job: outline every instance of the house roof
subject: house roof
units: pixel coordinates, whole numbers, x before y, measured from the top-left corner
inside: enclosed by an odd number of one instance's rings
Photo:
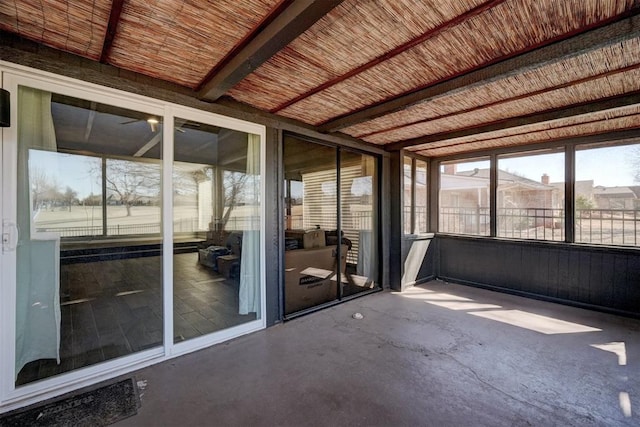
[[[442,156],[491,148],[537,144],[552,140],[607,134],[640,128],[640,0],[466,0],[441,2],[405,0],[243,0],[192,1],[174,0],[80,0],[65,2],[49,0],[7,0],[0,3],[0,36],[11,33],[98,62],[178,84],[192,91],[194,97],[211,102],[239,103],[309,125],[322,132],[350,136],[389,150],[405,149],[429,156]]]
[[[594,196],[602,198],[637,198],[636,194],[632,188],[628,186],[615,186],[611,187],[597,186],[593,190]]]
[[[552,190],[556,187],[549,185],[504,170],[498,170],[498,182],[500,186],[514,184],[540,190]],[[475,177],[489,180],[490,169],[486,168],[479,168],[469,171],[461,171],[456,173],[457,175],[461,175],[469,177]]]

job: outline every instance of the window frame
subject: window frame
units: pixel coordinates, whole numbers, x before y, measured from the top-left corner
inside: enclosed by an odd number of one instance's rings
[[[491,156],[495,158],[495,163],[492,163],[492,169],[495,169],[495,207],[493,210],[496,223],[495,226],[495,236],[502,239],[550,242],[562,242],[566,241],[566,227],[564,223],[560,232],[565,234],[565,238],[556,240],[555,239],[537,238],[498,236],[500,224],[498,220],[499,214],[498,201],[500,162],[502,160],[507,160],[517,158],[533,157],[537,156],[555,154],[561,154],[563,157],[563,173],[562,177],[563,201],[566,200],[565,189],[566,191],[566,161],[567,151],[565,146],[558,148],[550,148],[503,153],[497,153]],[[563,202],[561,208],[557,208],[561,210],[560,218],[566,218],[566,203]],[[528,209],[537,209],[535,206]],[[545,215],[544,220],[549,219]],[[552,212],[552,219],[554,217]]]
[[[432,187],[432,212],[439,214],[435,221],[439,223],[440,168],[442,164],[455,161],[469,161],[481,157],[489,157],[493,173],[491,178],[492,194],[492,206],[496,202],[497,179],[497,156],[502,155],[516,155],[523,153],[550,150],[564,150],[565,156],[565,196],[564,205],[565,215],[564,219],[565,237],[564,241],[557,241],[517,238],[497,237],[495,205],[490,213],[491,221],[491,232],[489,236],[482,236],[443,232],[438,229],[437,234],[441,235],[471,238],[534,242],[544,245],[571,245],[605,249],[610,248],[627,251],[640,251],[640,246],[604,244],[577,242],[575,238],[575,199],[576,151],[588,146],[609,146],[640,145],[640,131],[626,131],[612,132],[600,135],[567,138],[554,141],[510,147],[505,147],[488,150],[481,150],[468,153],[431,158],[432,170],[436,171],[438,182],[436,188]]]
[[[431,194],[431,175],[432,166],[431,159],[409,152],[405,151],[401,153],[401,171],[402,199],[401,203],[402,207],[402,212],[401,219],[402,223],[400,228],[404,237],[418,236],[432,233],[430,202],[434,199]],[[426,195],[425,218],[426,230],[421,232],[418,228],[416,197],[416,178],[418,167],[417,162],[424,162],[425,166],[425,179]],[[410,159],[410,189],[409,204],[405,198],[405,166],[407,159]],[[410,233],[405,233],[406,215],[407,208],[409,212]]]
[[[437,206],[436,213],[437,211],[436,226],[439,234],[445,234],[461,236],[480,237],[495,237],[495,202],[496,198],[495,155],[479,154],[472,156],[466,156],[459,159],[449,159],[437,162],[437,169],[434,165],[437,175],[437,193],[431,200],[436,200]],[[489,234],[458,233],[441,231],[441,203],[442,167],[454,163],[472,163],[475,162],[489,162],[489,181],[488,194],[489,226]],[[459,193],[454,193],[456,198],[458,204],[461,197]],[[479,220],[480,216],[478,216],[478,229],[480,224]],[[479,206],[478,209],[484,209]]]

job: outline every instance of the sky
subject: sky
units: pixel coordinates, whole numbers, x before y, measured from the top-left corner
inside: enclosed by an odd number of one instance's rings
[[[636,145],[609,147],[576,151],[576,180],[594,180],[594,186],[619,186],[640,185],[640,182],[634,181],[634,170],[640,168],[640,164],[634,167],[634,158],[640,163],[640,148]],[[521,157],[499,160],[499,168],[539,182],[545,172],[550,178],[550,182],[559,182],[564,181],[564,156],[560,154],[546,154],[535,156]],[[477,167],[482,168],[488,167],[488,161],[482,162],[469,162],[458,166],[458,171],[471,170]]]
[[[101,194],[101,186],[96,176],[92,175],[91,171],[92,167],[99,167],[101,160],[95,157],[72,155],[60,153],[36,150],[30,150],[29,155],[29,165],[31,174],[36,169],[45,173],[49,181],[55,180],[63,193],[67,186],[68,186],[78,193],[77,198],[82,199],[92,194]]]

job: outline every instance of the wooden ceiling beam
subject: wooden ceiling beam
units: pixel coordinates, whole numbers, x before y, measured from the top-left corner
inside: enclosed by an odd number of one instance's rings
[[[108,61],[109,56],[116,33],[117,27],[122,13],[124,2],[126,0],[113,0],[110,12],[109,20],[101,54],[100,58],[100,62],[105,64],[109,62]]]
[[[580,79],[552,86],[542,89],[512,97],[503,99],[485,104],[476,106],[430,118],[412,121],[385,129],[374,131],[359,135],[353,135],[357,138],[366,138],[372,136],[386,133],[419,124],[423,124],[468,113],[478,112],[485,109],[502,105],[559,90],[611,76],[613,76],[635,70],[640,69],[640,62],[629,66],[617,69],[609,70],[605,72],[593,75]]]
[[[581,34],[562,40],[548,40],[544,46],[530,47],[526,51],[475,70],[429,86],[359,110],[331,120],[317,127],[320,132],[332,132],[402,110],[412,106],[445,96],[449,96],[464,90],[484,85],[569,59],[627,40],[640,37],[640,7],[629,13],[633,16],[621,19],[617,17],[610,20],[615,22],[593,29],[585,29]]]
[[[226,92],[304,32],[344,0],[324,0],[320,1],[308,0],[294,0],[261,31],[226,63],[227,64],[210,76],[210,79],[201,83],[198,98],[204,101],[214,102],[223,96]]]
[[[425,32],[388,52],[385,53],[353,69],[346,73],[324,83],[283,103],[269,112],[276,113],[300,101],[326,89],[344,81],[400,54],[438,35],[451,28],[504,2],[506,0],[489,0],[470,10]]]
[[[395,151],[414,146],[428,144],[458,138],[531,125],[588,114],[591,114],[636,105],[640,105],[640,92],[633,93],[592,102],[579,104],[561,108],[499,121],[493,123],[476,126],[449,132],[444,132],[406,140],[388,144],[384,146],[387,151]]]
[[[456,147],[467,144],[465,143],[458,143],[449,145],[444,147],[428,148],[412,151],[410,153],[421,155],[428,158],[436,158],[441,161],[445,161],[450,159],[471,158],[492,154],[503,154],[532,151],[536,150],[557,148],[559,144],[568,144],[584,145],[602,143],[637,143],[640,139],[640,131],[637,129],[627,129],[625,130],[583,133],[579,135],[569,136],[565,136],[549,139],[545,138],[543,142],[528,142],[514,145],[486,148],[481,148],[470,150],[463,150],[445,154],[432,156],[429,151],[443,148]]]

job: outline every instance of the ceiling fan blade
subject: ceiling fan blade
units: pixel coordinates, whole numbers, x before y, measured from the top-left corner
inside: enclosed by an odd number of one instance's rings
[[[131,120],[119,123],[122,125],[128,124],[140,121],[140,119],[135,119]]]

